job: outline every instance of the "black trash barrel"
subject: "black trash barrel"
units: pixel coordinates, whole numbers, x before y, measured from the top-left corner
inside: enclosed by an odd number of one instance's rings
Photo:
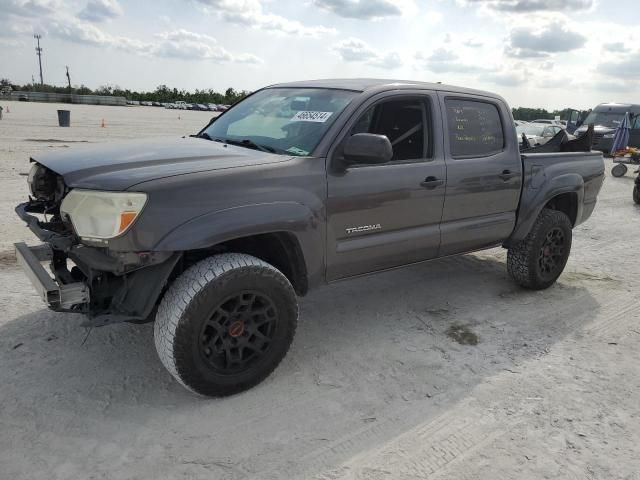
[[[62,127],[70,127],[70,111],[68,110],[57,110],[58,120],[59,126]]]

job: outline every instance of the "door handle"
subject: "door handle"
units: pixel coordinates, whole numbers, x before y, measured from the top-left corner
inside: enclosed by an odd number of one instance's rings
[[[505,169],[507,170],[503,170],[501,174],[497,175],[504,181],[506,181],[518,175],[519,174],[509,171],[511,170]]]
[[[433,189],[444,184],[444,180],[440,179],[438,179],[434,176],[428,176],[419,184],[423,187],[429,189]]]

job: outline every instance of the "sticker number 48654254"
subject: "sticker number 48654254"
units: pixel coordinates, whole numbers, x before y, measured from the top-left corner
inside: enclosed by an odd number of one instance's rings
[[[309,111],[298,111],[291,120],[294,121],[301,121],[316,122],[323,123],[327,121],[333,112]]]

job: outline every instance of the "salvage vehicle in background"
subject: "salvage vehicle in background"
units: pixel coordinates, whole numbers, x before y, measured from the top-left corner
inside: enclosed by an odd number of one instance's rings
[[[560,142],[551,152],[520,154],[511,111],[501,96],[475,90],[418,82],[353,79],[308,81],[276,85],[256,91],[210,122],[196,136],[183,138],[139,140],[34,155],[28,181],[31,194],[28,201],[17,206],[16,212],[43,243],[35,247],[16,243],[16,255],[27,276],[52,310],[86,314],[86,326],[153,321],[155,345],[163,365],[182,385],[202,395],[229,395],[248,389],[265,379],[287,354],[297,326],[298,297],[323,284],[446,256],[501,246],[507,249],[507,272],[520,287],[539,290],[551,286],[561,274],[570,254],[573,228],[591,217],[605,175],[602,154],[582,148],[578,140]],[[54,278],[42,266],[46,261]]]
[[[524,134],[527,138],[531,146],[537,146],[545,144],[559,132],[564,128],[560,125],[552,125],[541,123],[534,123],[532,122],[516,127],[516,132],[518,133],[519,141],[522,144],[522,135]],[[570,136],[571,139],[576,137]]]
[[[625,113],[629,113],[631,117],[632,126],[630,131],[629,146],[636,147],[640,147],[640,105],[636,104],[608,103],[603,103],[595,107],[584,120],[579,128],[575,131],[574,135],[579,135],[586,131],[587,127],[592,124],[594,125],[594,136],[593,149],[601,151],[606,154],[610,154],[616,130],[623,120]]]

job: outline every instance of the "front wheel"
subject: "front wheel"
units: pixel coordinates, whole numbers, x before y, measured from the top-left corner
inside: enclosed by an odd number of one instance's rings
[[[179,276],[166,292],[159,306],[154,327],[155,344],[160,360],[173,377],[190,390],[206,396],[226,396],[246,390],[261,382],[277,367],[288,351],[297,326],[298,308],[295,292],[287,278],[273,266],[250,255],[234,253],[228,253],[210,257],[192,266]]]
[[[635,184],[633,191],[633,199],[634,203],[639,204],[640,204],[640,189],[637,184],[636,186]]]
[[[559,211],[547,209],[543,209],[526,238],[508,250],[507,261],[508,273],[517,284],[525,288],[538,290],[547,288],[553,284],[563,271],[568,259],[571,247],[572,237],[572,225],[567,215]]]

